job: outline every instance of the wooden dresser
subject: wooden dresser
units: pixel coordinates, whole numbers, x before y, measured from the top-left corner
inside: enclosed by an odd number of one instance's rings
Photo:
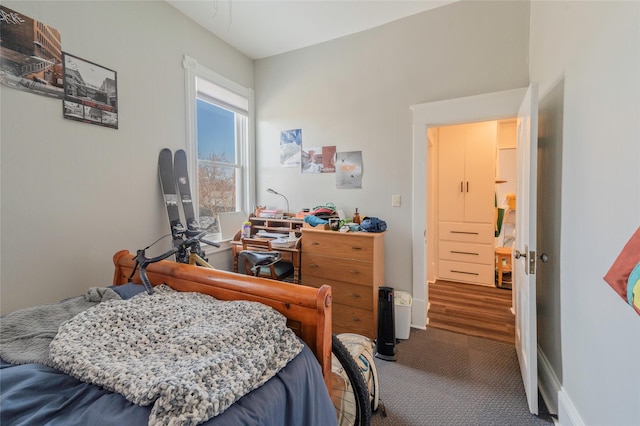
[[[302,228],[302,284],[318,288],[325,283],[332,287],[333,303],[333,333],[357,333],[373,339],[376,335],[377,321],[378,288],[384,284],[384,233],[350,232],[346,233],[308,228]]]

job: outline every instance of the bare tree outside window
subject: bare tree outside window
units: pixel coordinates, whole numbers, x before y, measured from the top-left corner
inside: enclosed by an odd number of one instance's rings
[[[204,222],[213,223],[217,213],[236,211],[236,176],[235,167],[231,166],[226,166],[220,163],[229,163],[225,160],[224,155],[218,156],[212,154],[207,161],[200,160],[198,170],[198,181],[200,208],[199,206],[200,222]]]

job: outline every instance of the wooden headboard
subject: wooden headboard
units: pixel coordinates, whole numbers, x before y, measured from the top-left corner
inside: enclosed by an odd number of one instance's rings
[[[331,368],[332,298],[331,288],[327,285],[316,288],[260,278],[224,271],[194,266],[165,260],[147,266],[147,274],[153,285],[165,283],[177,291],[199,292],[210,295],[220,300],[243,300],[256,301],[272,307],[287,317],[289,326],[310,348],[315,354],[321,366],[325,382],[329,389]],[[129,281],[129,277],[135,266],[134,255],[126,250],[116,252],[113,258],[115,268],[113,285],[121,285],[130,282],[141,283],[138,273]]]

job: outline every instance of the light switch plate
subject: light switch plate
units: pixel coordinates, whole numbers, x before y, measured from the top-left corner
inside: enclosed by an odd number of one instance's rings
[[[392,207],[400,207],[401,205],[401,196],[399,195],[392,195]]]

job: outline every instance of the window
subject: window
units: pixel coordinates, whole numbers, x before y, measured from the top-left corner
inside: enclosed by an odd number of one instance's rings
[[[188,140],[187,151],[191,176],[198,176],[192,180],[192,190],[194,194],[194,206],[202,229],[207,229],[212,233],[220,232],[217,219],[217,213],[247,211],[253,196],[252,138],[252,120],[253,92],[202,67],[194,60],[185,56],[185,62],[187,89]]]

